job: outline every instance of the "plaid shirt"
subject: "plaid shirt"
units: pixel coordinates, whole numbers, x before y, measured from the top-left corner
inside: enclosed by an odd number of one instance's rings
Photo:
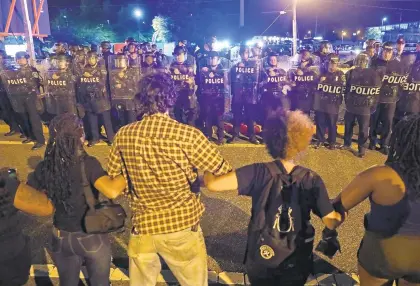
[[[150,116],[145,116],[141,121],[130,124],[124,127],[116,134],[109,158],[108,167],[108,174],[113,177],[123,173],[128,183],[127,175],[122,158],[125,162],[133,190],[126,190],[124,194],[129,197],[132,214],[132,224],[140,234],[160,234],[176,232],[194,226],[198,222],[204,211],[204,206],[191,191],[190,184],[197,179],[197,174],[193,168],[211,172],[218,176],[230,171],[232,167],[198,129],[177,122],[165,114],[155,114]]]

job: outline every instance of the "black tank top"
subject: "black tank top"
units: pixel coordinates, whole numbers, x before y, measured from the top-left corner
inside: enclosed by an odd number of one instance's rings
[[[380,205],[374,202],[371,195],[370,197],[371,211],[365,217],[365,226],[366,230],[380,234],[385,237],[389,237],[395,235],[420,236],[420,200],[409,200],[409,193],[415,190],[407,189],[403,198],[398,202],[393,205],[387,206]],[[389,164],[387,165],[397,172],[404,181],[406,186],[409,186],[408,182],[396,164]]]

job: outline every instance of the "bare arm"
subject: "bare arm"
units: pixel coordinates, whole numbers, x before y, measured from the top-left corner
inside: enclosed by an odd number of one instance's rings
[[[22,211],[33,215],[40,216],[48,216],[53,214],[54,210],[54,206],[48,198],[46,194],[31,187],[31,186],[21,183],[18,188],[14,200],[14,206],[18,209]]]
[[[232,171],[228,173],[220,176],[216,176],[209,172],[205,172],[204,177],[204,183],[208,190],[213,192],[217,192],[233,190],[237,190],[238,188],[238,182],[237,178],[236,173],[235,171]]]
[[[115,199],[122,194],[124,190],[126,187],[126,181],[123,175],[119,175],[113,178],[109,176],[103,176],[97,179],[94,184],[94,187],[109,199]]]

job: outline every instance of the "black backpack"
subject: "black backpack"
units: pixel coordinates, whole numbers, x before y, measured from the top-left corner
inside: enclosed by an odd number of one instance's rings
[[[274,162],[265,163],[273,178],[263,191],[256,205],[254,206],[250,224],[248,228],[248,240],[247,253],[253,262],[263,265],[270,268],[276,268],[287,258],[294,252],[297,246],[299,235],[303,227],[302,210],[299,203],[300,193],[300,184],[302,180],[310,171],[301,167],[296,167],[292,175],[286,173],[282,164],[281,167]]]

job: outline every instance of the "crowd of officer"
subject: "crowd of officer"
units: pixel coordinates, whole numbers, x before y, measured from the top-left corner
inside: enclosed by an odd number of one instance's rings
[[[141,118],[141,102],[135,100],[143,75],[160,72],[171,73],[178,96],[169,114],[177,121],[198,127],[212,140],[213,126],[217,127],[217,144],[225,144],[225,132],[231,133],[227,143],[237,142],[242,136],[254,144],[260,144],[257,136],[263,128],[263,123],[269,114],[279,108],[301,110],[308,114],[313,114],[317,129],[314,143],[315,149],[326,145],[330,149],[342,148],[350,150],[354,126],[359,124],[358,149],[357,156],[364,157],[367,147],[388,153],[389,140],[393,124],[404,116],[420,112],[420,62],[416,53],[403,53],[405,42],[399,38],[396,43],[386,42],[379,49],[377,42],[370,40],[366,41],[366,50],[343,65],[329,42],[322,42],[319,51],[312,54],[309,50],[303,49],[297,58],[279,55],[271,51],[264,51],[258,43],[251,47],[240,46],[238,59],[234,63],[215,50],[216,38],[210,38],[202,49],[194,53],[188,50],[185,41],[178,42],[171,56],[164,55],[156,46],[149,43],[139,44],[129,37],[123,49],[113,54],[111,42],[102,42],[98,51],[57,42],[54,53],[38,69],[30,65],[28,55],[22,52],[16,53],[15,63],[2,59],[0,69],[0,93],[2,117],[11,129],[6,136],[20,132],[24,138],[23,143],[36,142],[32,149],[38,149],[44,146],[41,121],[48,122],[55,116],[67,112],[78,114],[83,119],[90,147],[96,145],[102,136],[100,131],[103,125],[106,133],[104,140],[110,144],[118,128]],[[344,145],[338,146],[336,142],[338,116],[344,105],[345,111],[344,119],[345,127]],[[3,52],[0,57],[6,58]]]

